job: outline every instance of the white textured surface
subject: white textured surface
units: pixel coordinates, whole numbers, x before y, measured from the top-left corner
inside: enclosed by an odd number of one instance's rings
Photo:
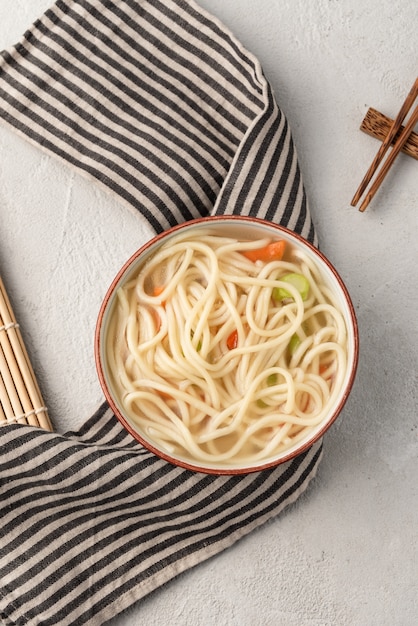
[[[378,148],[378,143],[357,130],[369,105],[390,116],[395,115],[417,74],[418,8],[415,0],[259,0],[202,0],[201,4],[227,24],[244,45],[258,56],[291,125],[322,249],[330,257],[346,281],[356,308],[360,327],[361,357],[356,386],[342,415],[325,440],[325,455],[315,484],[303,498],[287,512],[224,553],[179,577],[112,622],[113,626],[155,625],[183,626],[412,626],[418,623],[418,421],[417,400],[418,378],[418,162],[401,154],[366,214],[350,207],[350,199]],[[62,432],[79,426],[102,399],[93,361],[93,336],[97,312],[106,288],[123,261],[151,234],[139,217],[95,185],[74,174],[68,167],[45,155],[5,128],[0,126],[0,268],[27,343],[38,378],[56,428]],[[0,49],[15,43],[27,26],[49,6],[49,0],[0,0]]]

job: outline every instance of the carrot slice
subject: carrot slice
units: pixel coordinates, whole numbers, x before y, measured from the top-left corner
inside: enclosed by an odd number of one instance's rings
[[[328,370],[329,366],[329,364],[321,363],[319,367],[319,374],[322,375]]]
[[[278,240],[270,243],[262,248],[251,250],[242,251],[242,253],[245,257],[254,262],[258,260],[262,261],[267,262],[275,260],[281,260],[283,256],[285,251],[286,243],[284,240]]]
[[[158,297],[164,291],[165,287],[166,286],[161,285],[157,285],[155,286],[154,286],[152,294],[154,297]],[[164,309],[166,305],[166,301],[162,301],[161,304],[161,305]]]
[[[231,350],[237,347],[238,343],[238,334],[237,330],[235,330],[228,336],[227,341],[227,346],[229,350]]]
[[[153,289],[153,294],[151,294],[155,297],[159,296],[163,291],[165,287],[162,285],[155,285]]]

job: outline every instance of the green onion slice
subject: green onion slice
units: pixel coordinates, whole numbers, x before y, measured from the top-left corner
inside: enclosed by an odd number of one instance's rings
[[[308,297],[310,287],[309,282],[305,276],[301,274],[297,273],[290,273],[280,278],[280,281],[285,282],[290,284],[297,289],[301,296],[304,302]],[[282,301],[293,297],[291,293],[282,287],[278,287],[273,289],[273,298],[277,301]]]

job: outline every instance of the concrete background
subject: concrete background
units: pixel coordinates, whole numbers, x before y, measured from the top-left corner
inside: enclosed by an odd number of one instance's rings
[[[249,50],[258,56],[291,125],[321,247],[340,271],[352,295],[360,326],[361,356],[355,388],[341,416],[325,440],[325,455],[315,482],[304,497],[279,517],[224,553],[182,575],[112,622],[113,626],[154,625],[177,626],[412,626],[418,623],[418,413],[417,408],[418,364],[418,161],[400,154],[371,206],[361,215],[349,202],[380,144],[357,129],[370,105],[393,118],[417,76],[418,6],[414,0],[259,0],[202,0],[200,4],[223,21]],[[76,175],[71,169],[26,143],[7,128],[0,127],[0,270],[22,329],[39,382],[56,428],[62,432],[79,426],[103,399],[93,361],[93,334],[100,302],[117,269],[152,233],[135,214],[98,187]],[[50,6],[50,0],[0,0],[0,49],[15,43],[28,25]]]

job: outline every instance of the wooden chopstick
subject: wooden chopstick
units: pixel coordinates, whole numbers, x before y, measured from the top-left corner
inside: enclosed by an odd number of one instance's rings
[[[1,277],[0,278],[0,424],[19,423],[31,425],[52,431],[53,427],[49,418],[47,409],[44,405],[39,387],[37,382],[17,323]]]
[[[385,140],[392,126],[394,120],[388,117],[370,106],[360,126],[360,130],[365,133],[381,142]],[[406,155],[418,161],[418,133],[413,131],[408,138],[401,150]],[[396,142],[401,131],[402,132],[404,127],[401,126],[398,134],[393,138],[392,145]]]
[[[366,195],[359,209],[362,213],[365,210],[376,193],[398,154],[407,140],[414,127],[418,122],[418,105],[414,111],[404,129],[400,135],[392,150],[377,175],[375,181]]]
[[[417,77],[390,129],[364,177],[351,202],[351,206],[356,206],[387,152],[418,95],[418,77]],[[366,196],[359,210],[364,211],[367,207],[377,191],[399,152],[403,147],[417,122],[417,110],[416,108],[408,123],[398,137],[387,160],[378,175],[375,182]]]

